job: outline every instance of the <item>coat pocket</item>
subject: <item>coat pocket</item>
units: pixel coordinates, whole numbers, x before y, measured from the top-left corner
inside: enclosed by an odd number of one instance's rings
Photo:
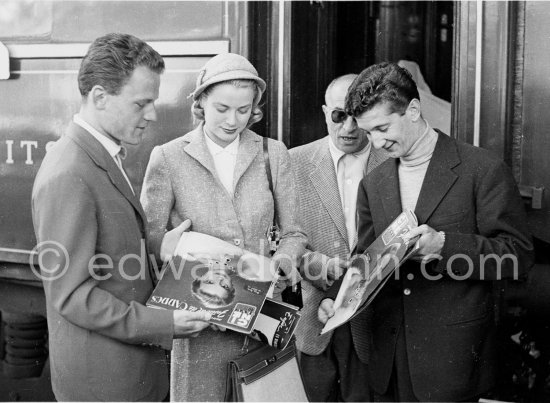
[[[446,228],[444,227],[458,227],[463,222],[467,212],[465,211],[459,211],[443,215],[439,215],[432,217],[427,224],[436,230],[441,230]]]
[[[478,325],[485,322],[489,320],[491,316],[489,310],[484,306],[483,308],[475,312],[472,312],[467,315],[465,314],[459,318],[455,318],[445,325],[447,327],[455,328],[458,327],[466,327]]]

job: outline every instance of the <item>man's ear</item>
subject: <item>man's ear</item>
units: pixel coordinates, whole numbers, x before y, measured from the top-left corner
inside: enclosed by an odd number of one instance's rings
[[[416,122],[420,119],[421,115],[421,111],[420,102],[418,99],[414,98],[410,102],[406,112],[409,116],[411,120],[411,121]]]
[[[101,110],[105,109],[108,96],[108,94],[104,87],[100,85],[95,85],[91,90],[89,95],[89,99],[91,100],[96,108],[97,109]]]

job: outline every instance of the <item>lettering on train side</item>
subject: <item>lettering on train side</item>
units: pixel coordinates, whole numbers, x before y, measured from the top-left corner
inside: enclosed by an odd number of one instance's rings
[[[26,165],[34,165],[39,156],[38,161],[42,160],[43,156],[51,147],[56,141],[48,141],[43,148],[39,147],[39,144],[37,140],[23,140],[17,141],[10,139],[8,139],[4,141],[4,146],[0,156],[6,164],[24,163]]]

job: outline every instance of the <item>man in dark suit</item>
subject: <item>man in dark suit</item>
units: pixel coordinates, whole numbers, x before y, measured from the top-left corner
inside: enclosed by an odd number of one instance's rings
[[[492,388],[495,374],[495,334],[492,288],[492,281],[504,278],[516,278],[530,269],[533,259],[533,248],[528,230],[521,198],[510,171],[506,165],[487,151],[453,139],[429,126],[422,116],[421,105],[416,85],[408,72],[392,63],[384,63],[366,68],[351,85],[346,100],[346,112],[356,117],[359,126],[367,132],[373,147],[386,150],[390,157],[361,182],[358,197],[358,252],[364,251],[404,209],[415,211],[420,227],[410,232],[410,237],[419,236],[419,249],[414,260],[406,262],[380,292],[370,307],[359,316],[365,319],[363,342],[359,343],[358,355],[368,355],[369,382],[375,393],[375,399],[381,401],[461,401],[475,399]],[[324,299],[319,309],[319,320],[324,321],[333,314],[332,299]],[[338,289],[336,285],[326,296],[333,298]]]
[[[161,56],[143,41],[130,35],[109,34],[94,41],[83,60],[77,77],[82,98],[81,109],[69,126],[67,132],[48,152],[36,177],[32,195],[33,220],[38,244],[39,260],[47,304],[50,363],[53,390],[58,400],[81,401],[161,401],[168,394],[168,370],[164,351],[171,349],[173,337],[193,336],[207,326],[208,314],[157,310],[143,306],[153,289],[156,278],[151,268],[146,246],[146,221],[144,213],[121,164],[120,155],[123,143],[138,145],[149,123],[156,120],[154,101],[158,98],[160,78],[165,66]],[[165,251],[170,252],[189,222],[166,234]]]
[[[302,352],[300,360],[309,397],[313,401],[369,401],[369,386],[364,382],[366,367],[358,358],[353,346],[352,338],[353,326],[345,325],[331,333],[320,335],[322,325],[317,319],[317,308],[326,290],[344,271],[356,242],[356,218],[355,210],[358,184],[366,173],[370,171],[387,157],[384,152],[372,150],[365,132],[359,129],[353,117],[347,115],[344,110],[345,95],[356,75],[350,74],[335,78],[327,88],[323,107],[328,135],[318,140],[290,150],[293,170],[301,207],[299,215],[301,224],[308,236],[308,249],[302,260],[300,269],[304,279],[302,283],[304,303],[301,320],[296,331],[298,349]]]

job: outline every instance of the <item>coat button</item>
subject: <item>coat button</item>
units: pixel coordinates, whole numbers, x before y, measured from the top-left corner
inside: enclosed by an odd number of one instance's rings
[[[403,292],[405,296],[406,295],[407,296],[411,294],[411,292],[410,288],[405,288]]]
[[[241,240],[239,239],[234,239],[233,241],[236,246],[240,246],[241,242]]]

